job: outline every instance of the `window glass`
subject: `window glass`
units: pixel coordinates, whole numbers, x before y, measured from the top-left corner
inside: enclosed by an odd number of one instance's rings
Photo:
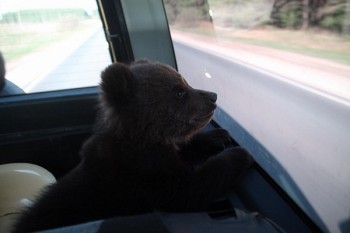
[[[0,50],[6,63],[6,84],[1,90],[0,95],[18,94],[47,91],[92,86],[97,86],[101,70],[111,63],[108,47],[103,31],[95,0],[56,0],[52,1],[38,0],[0,0]]]
[[[164,0],[174,45],[178,68],[193,87],[218,92],[218,108],[214,119],[222,126],[230,131],[231,135],[254,155],[255,159],[294,200],[323,230],[331,232],[341,232],[346,228],[350,218],[350,51],[350,1],[342,0],[317,1],[307,0],[207,0]]]

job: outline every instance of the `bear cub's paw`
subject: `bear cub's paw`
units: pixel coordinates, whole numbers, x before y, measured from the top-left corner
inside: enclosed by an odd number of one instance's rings
[[[231,167],[232,171],[235,171],[237,176],[239,176],[252,166],[254,162],[254,160],[250,154],[244,149],[240,147],[233,147],[225,150],[218,155],[222,157],[226,160],[228,164],[231,164],[232,168]]]
[[[204,147],[208,150],[214,153],[218,153],[231,146],[233,142],[227,130],[218,128],[219,129],[214,129],[203,133],[205,137],[203,141]]]
[[[201,132],[194,136],[193,140],[192,138],[192,143],[205,152],[209,155],[214,155],[218,153],[219,153],[227,148],[232,146],[232,142],[233,142],[228,132],[224,129],[218,128],[219,129],[215,129]]]

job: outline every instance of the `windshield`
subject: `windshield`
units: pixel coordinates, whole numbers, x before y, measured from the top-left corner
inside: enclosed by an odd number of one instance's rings
[[[174,45],[179,70],[193,87],[218,92],[218,109],[215,116],[215,121],[228,130],[241,146],[245,147],[254,155],[256,160],[293,199],[323,230],[331,232],[342,232],[349,222],[350,206],[350,39],[350,2],[345,0],[325,1],[242,0],[218,1],[164,0]]]

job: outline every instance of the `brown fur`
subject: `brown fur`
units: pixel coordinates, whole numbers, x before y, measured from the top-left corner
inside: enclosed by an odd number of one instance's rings
[[[40,230],[105,218],[145,213],[156,210],[169,211],[197,211],[206,210],[210,203],[232,187],[237,179],[251,164],[251,157],[241,148],[226,148],[230,143],[230,138],[227,132],[221,129],[198,133],[210,120],[216,107],[216,94],[191,88],[182,76],[169,66],[145,61],[140,61],[128,66],[118,63],[110,65],[102,73],[99,120],[96,125],[96,130],[92,137],[85,143],[81,151],[82,163],[57,183],[48,188],[34,206],[24,213],[15,228],[15,232],[22,232]],[[196,159],[205,160],[202,164],[195,166]]]

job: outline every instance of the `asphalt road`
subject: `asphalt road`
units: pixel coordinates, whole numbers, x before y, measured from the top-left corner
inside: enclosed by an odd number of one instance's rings
[[[331,232],[339,232],[339,225],[349,217],[350,206],[350,108],[348,104],[311,91],[299,85],[293,85],[289,81],[266,72],[262,72],[257,68],[241,64],[222,56],[191,47],[182,43],[175,42],[174,46],[179,70],[186,78],[193,87],[218,92],[218,109],[215,118],[223,127],[227,128],[239,143],[243,146],[249,147],[255,158],[274,178],[281,186],[285,188],[302,207],[317,221],[321,224],[325,223]]]
[[[111,59],[109,54],[107,45],[102,28],[93,33],[90,38],[85,41],[58,65],[41,79],[32,84],[30,89],[26,90],[29,92],[38,92],[50,90],[55,90],[75,88],[92,86],[96,86],[100,80],[100,73],[105,67],[111,63]],[[60,48],[64,50],[66,48]]]

